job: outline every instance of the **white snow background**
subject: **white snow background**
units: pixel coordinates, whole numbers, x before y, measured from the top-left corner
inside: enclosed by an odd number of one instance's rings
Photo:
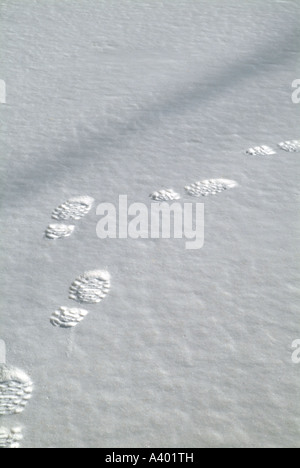
[[[292,81],[300,77],[299,56],[300,1],[251,0],[0,0],[0,78],[6,82],[6,104],[0,104],[1,252],[1,337],[7,345],[7,363],[25,370],[34,382],[35,392],[23,415],[1,418],[1,427],[23,426],[23,447],[299,447],[300,425],[300,364],[293,364],[291,343],[300,336],[299,305],[299,154],[278,150],[276,155],[251,157],[244,154],[248,147],[265,144],[275,148],[280,141],[299,138],[299,105],[291,103]],[[116,202],[120,194],[127,194],[130,202],[149,202],[149,193],[168,187],[184,195],[183,187],[197,180],[226,177],[240,183],[236,189],[200,200],[205,202],[205,246],[199,251],[187,251],[179,240],[99,240],[96,235],[96,205],[101,202]],[[101,304],[88,306],[89,315],[72,331],[52,327],[48,318],[60,306],[77,306],[67,298],[69,285],[84,271],[107,268],[112,278],[111,292]],[[43,238],[52,210],[71,196],[90,195],[98,201],[89,215],[78,223],[73,236],[56,242]],[[198,201],[185,196],[184,201]]]

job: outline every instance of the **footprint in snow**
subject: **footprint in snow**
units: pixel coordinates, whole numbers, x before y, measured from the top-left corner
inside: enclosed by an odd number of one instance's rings
[[[51,324],[56,327],[67,328],[71,328],[76,326],[88,315],[88,311],[82,309],[62,307],[55,311],[52,315],[50,319]]]
[[[175,192],[171,189],[165,189],[158,191],[154,192],[148,196],[154,201],[167,201],[178,200],[181,198],[179,194]]]
[[[78,197],[71,198],[58,207],[54,209],[52,214],[52,218],[58,221],[79,220],[88,214],[92,207],[94,203],[94,199],[88,196],[80,196]],[[54,240],[70,237],[73,233],[75,229],[75,225],[57,224],[50,224],[47,228],[45,232],[45,236],[47,239]]]
[[[70,289],[70,293],[69,298],[74,300],[80,303],[88,303],[92,304],[101,302],[105,298],[108,293],[110,289],[110,274],[106,271],[98,270],[90,271],[85,273],[75,280]]]
[[[245,153],[251,156],[265,156],[277,154],[275,153],[277,152],[270,147],[265,145],[261,145],[263,146],[258,146],[251,148],[249,148]]]
[[[23,438],[21,431],[21,428],[17,427],[12,429],[8,429],[4,427],[0,427],[0,448],[7,449],[16,449],[20,448],[20,443],[19,443]]]
[[[0,415],[2,416],[22,413],[25,408],[32,395],[33,388],[33,384],[30,378],[22,371],[16,368],[8,366],[5,364],[0,364]]]
[[[278,144],[278,147],[283,150],[287,152],[300,152],[300,140],[293,140],[289,141],[285,141]]]
[[[225,179],[210,179],[194,183],[190,185],[185,187],[186,193],[191,196],[196,197],[214,195],[233,188],[237,187],[238,185],[236,181]]]
[[[75,280],[73,284],[71,285],[69,298],[79,303],[84,303],[93,304],[100,303],[107,295],[110,289],[110,275],[107,271],[99,270],[93,270],[85,273]],[[76,326],[88,315],[88,311],[78,308],[61,307],[53,313],[50,319],[51,324],[56,327],[67,328],[72,328]]]

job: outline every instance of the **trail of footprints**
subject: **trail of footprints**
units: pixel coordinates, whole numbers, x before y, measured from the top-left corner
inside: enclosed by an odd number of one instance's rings
[[[69,299],[73,300],[79,303],[97,304],[103,300],[109,291],[110,287],[110,276],[107,271],[97,270],[93,270],[85,273],[76,279],[70,288],[69,295]],[[94,198],[87,196],[79,196],[71,198],[58,207],[53,210],[52,214],[52,218],[58,221],[79,220],[89,213],[94,203]],[[50,316],[50,322],[54,327],[71,328],[77,325],[88,315],[88,311],[80,308],[60,307]],[[75,229],[75,225],[57,224],[50,224],[46,230],[45,236],[52,240],[66,238],[71,236]]]
[[[33,384],[30,378],[21,370],[9,366],[0,363],[0,416],[12,415],[21,413],[25,408],[32,395]],[[109,292],[111,284],[109,272],[101,270],[95,270],[84,273],[75,280],[69,289],[69,298],[80,304],[96,304],[101,302]],[[89,196],[72,197],[54,210],[51,217],[57,221],[79,220],[89,213],[95,200]],[[186,194],[192,197],[215,195],[238,186],[237,181],[226,179],[209,179],[207,180],[199,181],[185,187]],[[71,328],[77,326],[89,314],[87,310],[79,308],[60,307],[52,314],[50,321],[53,326],[63,328]],[[0,448],[18,448],[22,436],[20,428],[8,429],[0,426]],[[53,240],[70,237],[75,229],[74,224],[54,223],[48,226],[45,233],[46,239]],[[158,202],[178,200],[182,197],[171,189],[164,189],[150,194],[151,199]],[[248,148],[246,154],[252,156],[267,156],[277,154],[274,149],[265,145]],[[278,148],[287,152],[300,152],[300,140],[278,142]]]
[[[87,272],[77,278],[71,286],[69,292],[69,299],[73,300],[81,304],[96,304],[102,301],[108,293],[110,289],[110,274],[106,271],[96,270]],[[58,221],[75,220],[79,220],[89,213],[94,202],[94,198],[87,196],[80,196],[69,199],[53,211],[52,218]],[[221,178],[219,179],[209,179],[195,182],[185,187],[186,194],[192,197],[205,197],[218,194],[237,187],[238,183],[233,180]],[[50,320],[51,324],[56,327],[67,328],[71,328],[77,326],[88,315],[88,311],[80,308],[60,307],[51,315]],[[75,226],[63,224],[50,224],[46,231],[46,237],[49,239],[59,239],[69,237],[74,232]],[[163,202],[180,200],[181,196],[172,189],[164,189],[154,192],[149,195],[152,201]],[[274,149],[265,145],[250,148],[245,153],[252,156],[264,156],[277,154]],[[296,152],[300,151],[300,141],[298,140],[279,142],[278,147],[283,150],[289,152]]]
[[[238,186],[237,181],[226,179],[219,178],[221,179],[209,179],[195,182],[185,187],[185,191],[187,195],[198,198],[203,196],[204,197],[217,194],[227,190],[232,189]],[[151,193],[150,198],[154,201],[167,201],[178,200],[182,197],[171,189],[165,189]],[[265,156],[276,155],[276,150],[266,145],[261,145],[250,148],[246,150],[246,154],[252,156]],[[287,152],[300,152],[300,140],[294,140],[288,141],[289,140],[278,143],[278,148]]]
[[[23,412],[32,395],[33,389],[33,383],[26,373],[16,368],[6,365],[5,358],[0,363],[0,416],[6,416],[19,414]],[[109,273],[96,271],[82,275],[72,286],[70,292],[70,297],[79,302],[97,303],[103,299],[109,290],[110,280]],[[70,199],[62,205],[55,209],[52,214],[52,218],[57,221],[78,220],[85,216],[91,210],[94,200],[90,197],[83,196]],[[51,316],[51,322],[54,326],[58,326],[67,328],[76,326],[89,312],[80,309],[70,309],[62,307]],[[19,448],[19,442],[22,438],[21,430],[18,428],[9,429],[4,427],[0,427],[0,448]],[[46,230],[45,235],[50,240],[65,238],[71,236],[75,229],[75,225],[58,224],[50,224]],[[1,341],[1,352],[5,357],[5,347]]]
[[[96,304],[102,301],[108,293],[110,289],[110,274],[106,271],[96,270],[87,272],[77,278],[71,286],[69,292],[69,299],[73,300],[81,304]],[[94,198],[87,196],[80,196],[71,198],[55,209],[52,214],[52,218],[58,221],[75,220],[79,220],[89,213],[94,202]],[[238,183],[234,180],[219,178],[221,179],[209,179],[195,182],[185,187],[185,191],[187,195],[198,198],[217,194],[237,187]],[[51,315],[50,320],[51,324],[56,327],[67,328],[71,328],[77,326],[88,315],[88,311],[80,308],[60,307]],[[71,236],[75,229],[75,225],[57,224],[50,224],[45,232],[48,239],[59,239]],[[180,200],[181,196],[172,189],[164,189],[154,192],[149,195],[152,201],[163,202]],[[253,156],[265,156],[277,154],[274,149],[266,145],[262,145],[247,149],[246,154]],[[300,151],[300,141],[298,140],[279,142],[278,147],[283,150],[289,152],[296,152]]]
[[[261,145],[263,146],[258,146],[251,148],[249,148],[245,153],[251,156],[267,156],[276,154],[276,153],[275,149],[265,145]],[[300,152],[300,140],[290,140],[292,141],[286,140],[288,141],[284,141],[277,144],[278,148],[287,152]]]

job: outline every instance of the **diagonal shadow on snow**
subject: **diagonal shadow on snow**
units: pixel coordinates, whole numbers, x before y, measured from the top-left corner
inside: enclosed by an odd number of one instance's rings
[[[89,172],[89,163],[102,164],[107,157],[111,157],[111,149],[121,149],[129,138],[137,133],[142,136],[150,128],[152,129],[162,124],[163,121],[173,115],[183,114],[189,110],[198,108],[203,112],[206,106],[214,102],[230,89],[256,79],[270,69],[270,82],[272,78],[272,65],[277,64],[284,64],[291,63],[295,58],[296,52],[295,48],[298,40],[298,28],[291,26],[280,42],[273,43],[269,42],[263,47],[258,49],[244,61],[239,60],[233,65],[226,65],[213,76],[202,76],[197,83],[191,84],[185,89],[183,85],[177,92],[168,95],[158,104],[153,104],[139,113],[138,120],[135,113],[126,122],[112,123],[111,128],[108,121],[103,131],[103,122],[97,122],[96,127],[100,129],[96,131],[85,130],[85,137],[74,143],[70,144],[69,148],[58,155],[59,167],[49,158],[44,158],[34,167],[30,166],[27,171],[20,174],[13,173],[13,177],[16,183],[20,182],[22,189],[15,195],[22,198],[29,197],[33,190],[35,195],[44,191],[45,185],[53,180],[63,182],[64,172],[60,170],[62,167],[75,176],[82,176],[82,157]],[[82,148],[88,148],[87,152],[83,155]],[[126,160],[127,166],[130,166],[130,160]],[[35,188],[31,186],[34,180]],[[14,205],[17,200],[11,200]],[[10,204],[10,199],[5,201]]]

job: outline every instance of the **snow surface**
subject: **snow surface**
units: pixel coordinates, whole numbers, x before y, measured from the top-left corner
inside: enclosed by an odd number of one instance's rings
[[[279,150],[277,143],[299,139],[299,106],[291,102],[291,83],[299,77],[299,33],[300,4],[298,0],[79,0],[1,0],[0,77],[6,84],[6,104],[0,106],[1,248],[1,337],[7,345],[7,363],[25,371],[34,383],[34,394],[23,415],[1,417],[1,426],[9,429],[22,425],[23,447],[300,447],[300,366],[291,362],[292,342],[300,337],[299,308],[299,154]],[[78,223],[72,237],[54,242],[43,237],[54,209],[73,197],[89,195],[98,202],[117,202],[119,194],[128,195],[129,201],[150,203],[149,193],[168,186],[188,200],[183,188],[194,181],[221,178],[237,181],[239,187],[199,201],[205,202],[205,244],[202,250],[186,251],[182,240],[99,240],[96,235],[96,207]],[[108,270],[112,284],[110,293],[100,304],[88,306],[88,316],[74,329],[53,328],[48,318],[60,307],[72,307],[67,292],[73,280],[87,270]],[[266,145],[276,149],[276,155],[248,157],[246,149]]]

